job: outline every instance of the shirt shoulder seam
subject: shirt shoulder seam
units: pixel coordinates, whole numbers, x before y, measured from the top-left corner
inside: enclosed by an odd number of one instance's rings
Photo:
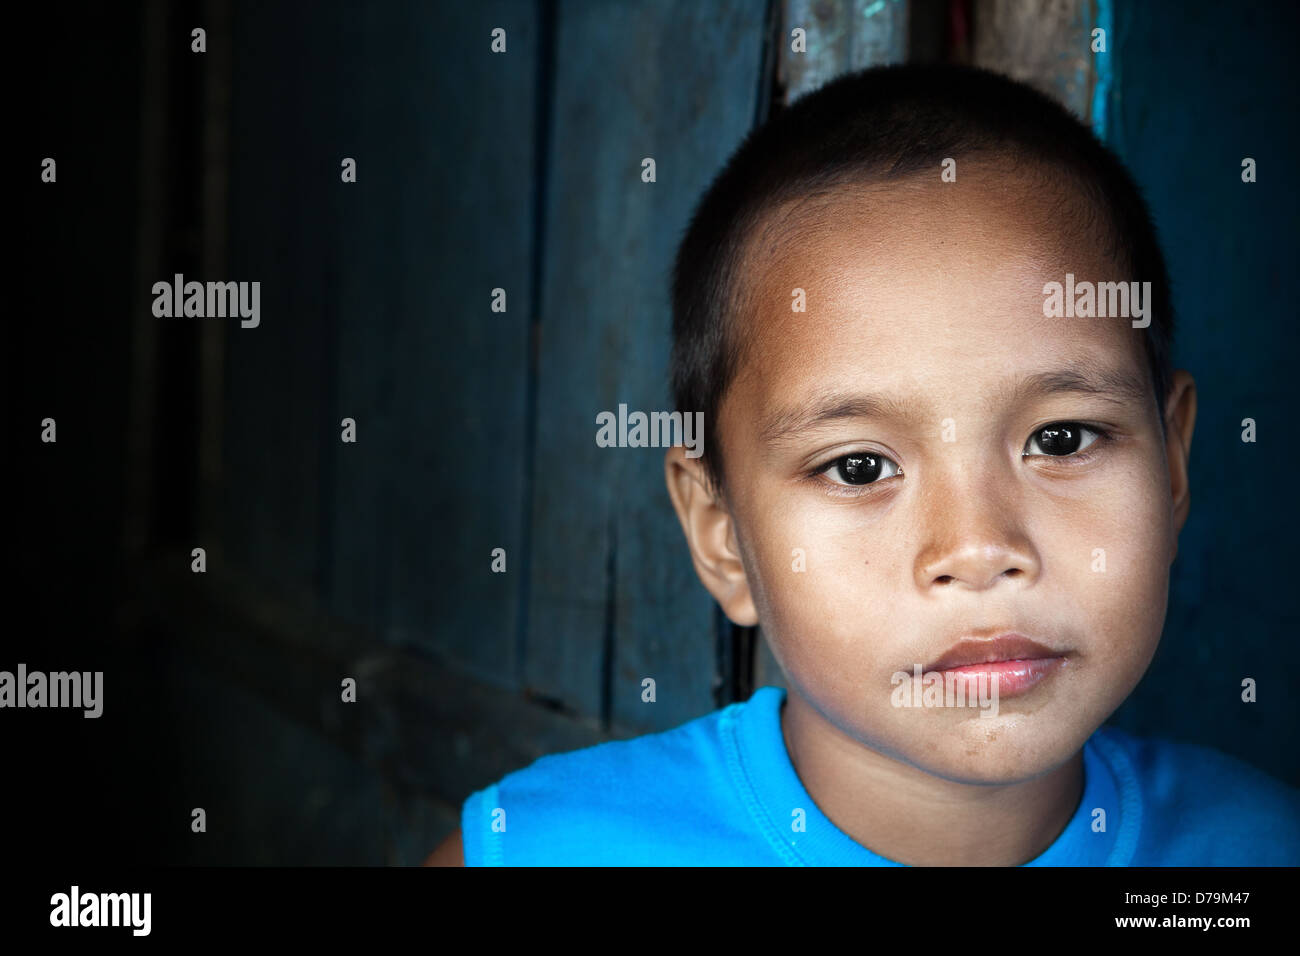
[[[1129,866],[1136,850],[1142,826],[1143,806],[1140,783],[1136,770],[1119,740],[1113,739],[1103,726],[1100,732],[1093,735],[1091,741],[1099,759],[1112,774],[1118,787],[1120,806],[1120,830],[1106,862],[1106,866]]]
[[[789,846],[780,838],[778,829],[771,820],[758,797],[740,754],[740,746],[736,732],[737,709],[742,706],[751,706],[751,702],[727,707],[720,718],[720,727],[725,757],[732,780],[743,804],[766,841],[775,849],[786,865],[807,865],[797,850]]]

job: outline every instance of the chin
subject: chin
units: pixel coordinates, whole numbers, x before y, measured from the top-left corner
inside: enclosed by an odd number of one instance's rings
[[[1029,781],[1062,766],[1077,750],[1067,741],[1044,740],[1040,732],[1034,732],[1031,723],[1022,721],[1019,728],[1005,724],[1001,718],[978,719],[974,727],[968,724],[945,735],[927,755],[923,768],[939,776],[959,782],[983,784],[1011,784]]]

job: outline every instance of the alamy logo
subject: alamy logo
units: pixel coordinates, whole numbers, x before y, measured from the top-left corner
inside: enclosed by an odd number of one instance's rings
[[[951,670],[923,672],[922,664],[913,664],[913,674],[902,671],[895,672],[890,679],[894,689],[891,695],[891,706],[933,708],[950,707],[980,707],[980,718],[997,717],[999,705],[998,675],[994,673],[961,674]]]
[[[600,447],[668,447],[684,445],[686,458],[699,458],[703,453],[703,413],[657,412],[646,413],[638,411],[628,414],[626,404],[619,404],[617,417],[612,411],[603,411],[597,414],[596,423],[599,427],[596,436],[596,444]]]
[[[19,662],[16,674],[0,670],[0,707],[33,708],[82,708],[84,718],[98,718],[102,713],[102,686],[103,672],[54,672],[48,675],[39,671],[28,672],[25,664]]]
[[[153,314],[159,318],[182,317],[240,317],[242,328],[256,328],[260,323],[260,282],[213,282],[183,281],[183,274],[178,273],[171,284],[165,281],[156,282],[151,289],[154,296]]]
[[[1067,273],[1065,283],[1049,282],[1043,286],[1044,301],[1043,314],[1047,317],[1112,317],[1133,318],[1132,328],[1145,328],[1150,325],[1151,297],[1151,282],[1108,282],[1094,283],[1087,281],[1076,283],[1073,273]]]
[[[77,885],[72,885],[70,893],[57,893],[51,896],[50,924],[55,927],[132,927],[134,936],[148,936],[151,930],[151,893],[98,893],[81,894]]]

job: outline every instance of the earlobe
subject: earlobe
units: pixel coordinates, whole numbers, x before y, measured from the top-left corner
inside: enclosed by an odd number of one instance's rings
[[[669,447],[665,456],[665,474],[669,495],[684,532],[697,575],[731,621],[741,626],[757,625],[757,615],[735,534],[734,520],[720,493],[710,486],[700,458],[687,458],[682,447]]]
[[[1197,409],[1197,399],[1194,378],[1185,370],[1177,370],[1174,374],[1165,411],[1166,439],[1166,451],[1172,501],[1172,512],[1174,537],[1171,560],[1177,553],[1177,538],[1186,521],[1190,508],[1189,460]]]

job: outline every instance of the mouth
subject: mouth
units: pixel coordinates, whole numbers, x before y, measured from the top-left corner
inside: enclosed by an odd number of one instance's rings
[[[1051,649],[1020,634],[1006,633],[989,640],[963,639],[926,667],[925,672],[943,672],[973,678],[995,679],[998,694],[1005,696],[1026,691],[1064,666],[1070,652]]]

